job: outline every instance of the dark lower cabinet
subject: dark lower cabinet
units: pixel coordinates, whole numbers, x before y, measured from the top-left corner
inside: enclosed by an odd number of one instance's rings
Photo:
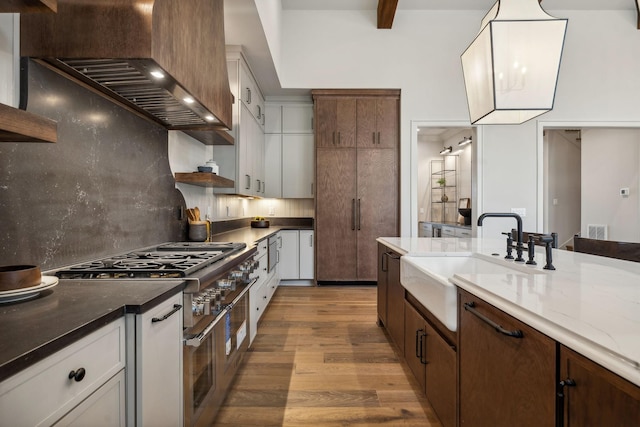
[[[405,359],[407,364],[417,380],[441,422],[444,427],[454,427],[456,423],[456,352],[454,346],[450,345],[414,306],[405,300]]]
[[[459,289],[458,308],[459,418],[459,426],[490,426],[494,427],[531,426],[542,427],[556,425],[556,342],[541,333],[465,291]]]
[[[636,427],[640,425],[640,388],[579,354],[561,345],[560,350],[560,370],[559,397],[560,417],[558,425],[569,426],[597,426]]]
[[[378,248],[378,316],[382,322],[401,354],[404,352],[404,307],[405,291],[400,282],[400,254],[379,243]]]

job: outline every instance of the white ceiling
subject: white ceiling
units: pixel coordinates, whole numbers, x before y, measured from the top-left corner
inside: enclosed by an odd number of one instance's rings
[[[496,0],[398,0],[398,9],[415,10],[489,10]],[[636,9],[635,0],[542,0],[543,9],[552,10],[625,10]],[[302,10],[347,10],[376,9],[378,0],[282,0],[283,9]]]
[[[291,89],[282,89],[271,57],[255,4],[256,0],[224,0],[225,14],[225,33],[226,43],[230,45],[242,45],[250,63],[259,85],[266,96],[299,95],[309,95],[309,88]],[[481,10],[488,11],[496,0],[398,0],[398,10]],[[281,0],[283,9],[288,10],[376,10],[378,0]],[[545,10],[636,10],[636,0],[543,0],[542,4]]]

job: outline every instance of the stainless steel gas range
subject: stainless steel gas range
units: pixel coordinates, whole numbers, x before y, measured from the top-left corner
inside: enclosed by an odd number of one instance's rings
[[[258,275],[258,264],[254,258],[256,248],[247,248],[245,243],[219,242],[171,242],[102,259],[70,266],[57,271],[56,275],[62,279],[71,279],[120,280],[158,280],[183,278],[186,284],[183,294],[183,328],[184,426],[210,425],[248,346],[249,309],[248,292]]]

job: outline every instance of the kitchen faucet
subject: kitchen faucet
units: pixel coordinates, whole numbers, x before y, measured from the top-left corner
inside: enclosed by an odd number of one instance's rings
[[[496,217],[500,218],[505,217],[510,217],[515,219],[517,223],[517,235],[516,250],[517,256],[515,260],[517,262],[522,262],[526,261],[522,258],[523,248],[523,235],[522,218],[518,214],[514,213],[484,213],[479,216],[477,224],[478,226],[482,226],[484,219],[490,217]],[[508,238],[507,250],[508,256],[510,256],[512,244]]]

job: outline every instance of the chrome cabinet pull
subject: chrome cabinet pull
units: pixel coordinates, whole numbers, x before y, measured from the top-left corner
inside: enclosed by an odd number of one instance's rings
[[[486,323],[498,332],[504,335],[515,338],[523,338],[523,334],[521,330],[516,330],[510,331],[505,329],[482,314],[475,310],[475,304],[473,301],[468,303],[464,303],[464,310],[468,311],[476,316],[481,320]]]
[[[182,308],[182,305],[176,304],[174,304],[173,309],[168,313],[161,317],[154,317],[151,319],[152,323],[161,322],[167,319]]]

